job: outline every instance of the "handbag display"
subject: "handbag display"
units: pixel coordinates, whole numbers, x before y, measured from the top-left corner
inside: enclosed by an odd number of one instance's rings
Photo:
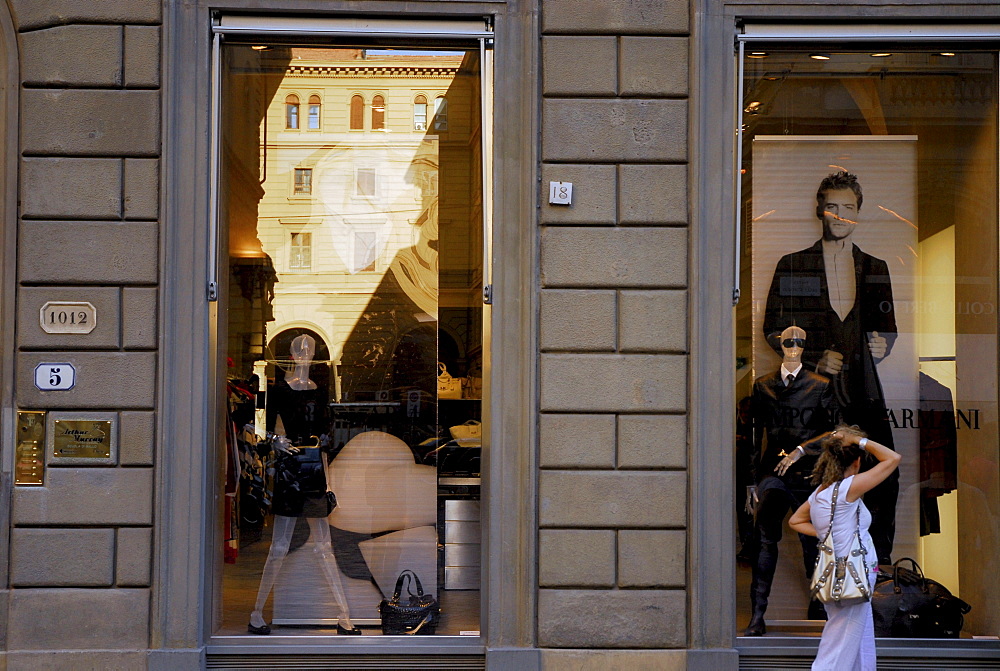
[[[874,589],[872,603],[875,633],[879,637],[922,638],[958,638],[964,623],[964,615],[971,611],[971,606],[959,598],[952,595],[948,589],[939,583],[925,577],[919,565],[910,557],[900,559],[894,563],[892,573],[880,573]],[[900,566],[905,562],[910,562],[910,570]]]
[[[301,501],[325,498],[326,515],[330,514],[337,505],[335,494],[327,486],[326,474],[319,447],[299,447],[289,452],[278,452],[275,464],[275,501]],[[275,514],[288,514],[275,507]]]
[[[438,361],[437,365],[438,371],[437,383],[438,399],[462,399],[462,378],[454,378],[448,372],[444,363]]]
[[[378,607],[381,620],[383,635],[431,635],[435,633],[440,616],[440,610],[436,597],[424,593],[419,577],[412,570],[403,570],[397,579],[392,598],[382,600]],[[405,581],[407,597],[401,597]],[[417,590],[415,595],[413,589]]]
[[[857,509],[857,526],[846,554],[837,557],[833,545],[832,536],[838,493],[842,481],[838,481],[834,486],[832,497],[830,523],[826,536],[818,545],[819,552],[810,587],[810,599],[817,599],[823,603],[835,603],[843,605],[871,600],[871,594],[864,559],[866,550],[861,541],[860,528],[860,505]]]

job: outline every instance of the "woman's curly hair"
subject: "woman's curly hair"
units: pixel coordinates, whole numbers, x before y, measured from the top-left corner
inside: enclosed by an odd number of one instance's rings
[[[849,435],[862,438],[867,436],[857,425],[850,426],[841,424],[823,439],[822,446],[823,450],[817,461],[812,474],[812,484],[826,487],[843,479],[845,470],[860,457],[865,454],[865,450],[856,444],[845,439]]]

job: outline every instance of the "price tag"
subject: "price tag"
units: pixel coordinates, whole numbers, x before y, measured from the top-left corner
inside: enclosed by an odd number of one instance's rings
[[[88,302],[46,302],[40,310],[40,326],[47,333],[74,334],[87,334],[93,331],[97,323],[97,312],[95,306]]]
[[[73,365],[69,363],[39,363],[34,370],[34,384],[40,391],[53,391],[70,390],[75,386],[76,378],[76,371]]]

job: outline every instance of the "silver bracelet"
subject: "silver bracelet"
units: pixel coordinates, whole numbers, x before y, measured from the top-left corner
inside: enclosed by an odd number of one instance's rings
[[[865,450],[868,442],[868,437],[864,437],[859,440],[858,445],[861,449]]]

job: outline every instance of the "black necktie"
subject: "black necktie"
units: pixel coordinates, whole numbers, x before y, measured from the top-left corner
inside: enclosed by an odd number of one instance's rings
[[[794,375],[790,374],[788,374],[785,379],[785,386],[787,387],[791,385],[794,379]]]

